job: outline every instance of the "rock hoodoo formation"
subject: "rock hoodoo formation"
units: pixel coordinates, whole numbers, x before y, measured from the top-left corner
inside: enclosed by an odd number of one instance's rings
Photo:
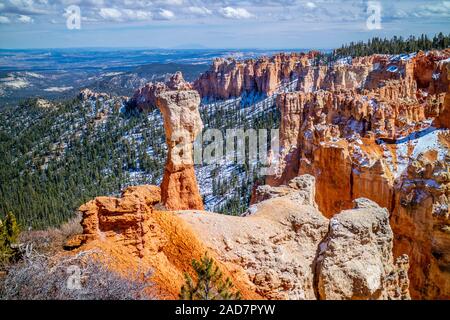
[[[158,298],[176,298],[182,284],[184,272],[193,273],[190,262],[206,252],[214,258],[226,276],[230,277],[246,299],[408,299],[407,257],[403,256],[394,263],[392,251],[392,233],[389,223],[387,210],[366,199],[360,199],[355,202],[355,209],[345,211],[328,221],[318,210],[314,202],[315,179],[311,175],[294,178],[287,186],[259,188],[265,199],[252,207],[247,216],[239,217],[199,211],[159,211],[156,205],[160,198],[159,188],[152,186],[131,187],[123,192],[122,198],[112,198],[100,197],[82,206],[84,234],[79,236],[84,242],[76,251],[94,248],[107,254],[111,259],[110,267],[126,274],[127,270],[152,269],[154,274],[151,279],[156,285]]]
[[[306,67],[298,86],[299,91],[280,94],[277,99],[277,105],[281,112],[280,142],[281,158],[277,164],[276,175],[267,178],[267,183],[272,186],[279,186],[302,174],[311,174],[317,178],[316,200],[321,211],[330,218],[341,211],[352,208],[354,199],[363,197],[371,199],[392,213],[391,222],[395,233],[394,250],[397,257],[405,253],[410,256],[411,291],[414,298],[450,298],[449,281],[450,277],[448,256],[450,239],[448,228],[450,224],[449,198],[449,131],[448,121],[449,87],[448,74],[450,51],[419,53],[417,55],[387,56],[380,55],[355,59],[330,66]]]
[[[393,234],[389,224],[389,212],[385,209],[381,209],[376,203],[362,198],[355,200],[354,209],[341,212],[331,219],[327,237],[321,244],[317,262],[317,287],[320,298],[325,299],[409,299],[408,260],[408,256],[404,255],[397,259],[394,265],[392,253]]]
[[[147,110],[156,106],[162,113],[168,149],[168,157],[165,167],[161,190],[162,203],[170,210],[185,210],[190,209],[203,210],[203,203],[199,191],[194,170],[193,155],[193,143],[197,135],[201,132],[203,125],[198,108],[200,104],[200,97],[197,91],[193,90],[190,84],[183,80],[182,73],[178,72],[166,83],[151,83],[136,91],[132,100],[140,110]]]
[[[162,194],[162,201],[168,209],[175,210],[183,210],[192,209],[203,210],[203,203],[199,191],[195,176],[193,158],[193,144],[196,137],[201,132],[203,125],[200,116],[198,108],[200,104],[200,98],[198,92],[191,90],[174,90],[161,93],[157,98],[156,104],[163,114],[166,137],[166,141],[168,146],[168,158],[165,167],[163,181],[161,186]]]

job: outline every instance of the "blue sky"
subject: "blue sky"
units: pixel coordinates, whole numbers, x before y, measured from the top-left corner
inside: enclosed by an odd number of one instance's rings
[[[366,25],[368,0],[243,0],[101,0],[0,0],[0,48],[56,48],[79,47],[134,47],[157,48],[262,48],[273,49],[288,48],[332,48],[351,41],[367,39],[374,36],[385,36],[418,34],[425,33],[431,35],[441,31],[450,34],[450,1],[416,0],[378,1],[381,5],[381,29],[369,30]],[[69,30],[66,25],[67,9],[70,5],[77,5],[81,11],[81,30]]]

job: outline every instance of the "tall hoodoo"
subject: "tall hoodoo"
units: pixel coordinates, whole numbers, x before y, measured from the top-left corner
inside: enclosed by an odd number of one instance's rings
[[[181,75],[178,73],[168,82],[168,90],[157,95],[156,100],[156,105],[162,113],[164,120],[164,125],[168,150],[168,157],[165,168],[164,175],[161,187],[161,193],[162,201],[166,208],[172,210],[186,210],[190,209],[203,210],[203,203],[199,191],[194,171],[193,154],[193,143],[197,135],[201,132],[203,125],[198,108],[200,104],[200,97],[197,91],[191,90],[189,84],[185,83]]]

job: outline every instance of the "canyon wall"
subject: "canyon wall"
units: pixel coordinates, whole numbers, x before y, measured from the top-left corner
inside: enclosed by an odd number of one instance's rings
[[[210,70],[201,75],[194,83],[194,87],[200,94],[202,98],[228,99],[233,97],[237,97],[244,93],[263,93],[269,95],[275,92],[281,82],[288,82],[295,78],[295,74],[301,71],[315,56],[318,52],[305,53],[278,54],[272,57],[264,57],[240,61],[231,58],[225,59],[221,58],[215,59]]]
[[[449,194],[445,171],[448,175],[449,128],[448,123],[449,84],[448,73],[450,51],[443,51],[391,57],[379,55],[356,59],[349,63],[337,63],[330,67],[312,67],[299,82],[299,91],[280,94],[277,98],[277,105],[281,113],[280,139],[281,159],[277,164],[276,174],[267,178],[266,182],[273,186],[283,185],[297,175],[310,174],[317,178],[316,202],[325,216],[331,218],[341,211],[352,208],[352,201],[360,197],[369,198],[391,212],[391,222],[395,233],[394,250],[397,257],[405,253],[411,257],[410,275],[413,298],[450,298],[450,292],[447,281],[450,277],[448,266],[449,218]],[[415,168],[425,155],[432,164],[426,164],[435,169]],[[415,198],[412,208],[404,198]]]
[[[230,278],[245,299],[409,299],[408,256],[402,255],[395,261],[393,254],[393,235],[389,222],[389,212],[364,197],[356,200],[342,198],[351,208],[328,219],[316,202],[323,184],[334,177],[332,173],[316,187],[316,177],[310,175],[294,176],[282,186],[260,186],[255,192],[254,203],[244,215],[239,217],[202,211],[203,205],[200,197],[192,163],[192,142],[203,127],[198,110],[200,96],[177,74],[159,91],[140,101],[152,103],[162,111],[169,153],[161,186],[139,186],[126,188],[120,198],[99,197],[81,206],[83,233],[70,239],[65,247],[76,252],[94,250],[99,252],[99,259],[113,269],[125,275],[131,270],[137,270],[143,274],[151,273],[149,289],[160,299],[176,299],[184,282],[184,274],[188,272],[195,280],[192,259],[198,260],[206,253],[213,258],[225,276]],[[339,136],[339,126],[327,126],[327,119],[315,111],[308,115],[308,129],[312,135],[304,135],[303,127],[297,128],[305,120],[306,104],[313,103],[338,115],[332,97],[325,94],[321,97],[294,95],[291,100],[295,108],[287,107],[284,113],[292,131],[285,128],[283,147],[305,145],[305,153],[312,155],[316,152],[316,144],[321,141],[336,143]],[[318,159],[329,157],[340,163],[336,168],[346,174],[353,169],[347,145],[339,145],[339,151],[323,149],[324,154],[317,154]],[[315,128],[313,113],[319,116],[321,125]],[[302,167],[300,162],[297,169],[291,171],[298,175]],[[315,162],[310,162],[312,172]],[[290,116],[289,110],[296,110]]]

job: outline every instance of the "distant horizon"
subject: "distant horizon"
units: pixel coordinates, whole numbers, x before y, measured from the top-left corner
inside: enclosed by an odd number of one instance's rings
[[[245,47],[241,48],[237,47],[223,48],[215,48],[211,47],[199,48],[191,47],[181,48],[159,47],[121,47],[109,46],[111,47],[104,46],[100,47],[90,46],[85,47],[41,47],[19,48],[0,48],[1,51],[16,51],[39,50],[77,50],[81,49],[90,50],[108,50],[112,49],[119,50],[162,50],[179,51],[183,50],[202,51],[210,50],[219,51],[249,50],[268,51],[284,50],[305,51],[309,50],[328,51],[336,48],[281,48],[269,48]]]
[[[130,0],[125,2],[116,0],[106,1],[75,1],[57,0],[53,1],[29,0],[25,1],[5,0],[0,5],[0,47],[7,50],[83,48],[138,48],[185,49],[240,50],[258,48],[265,50],[308,48],[322,50],[334,48],[353,41],[364,41],[375,36],[390,38],[395,35],[405,37],[415,33],[431,35],[450,30],[450,0],[377,1],[359,0],[338,1],[334,0],[216,0],[212,1],[194,0],[164,0],[150,1]]]

